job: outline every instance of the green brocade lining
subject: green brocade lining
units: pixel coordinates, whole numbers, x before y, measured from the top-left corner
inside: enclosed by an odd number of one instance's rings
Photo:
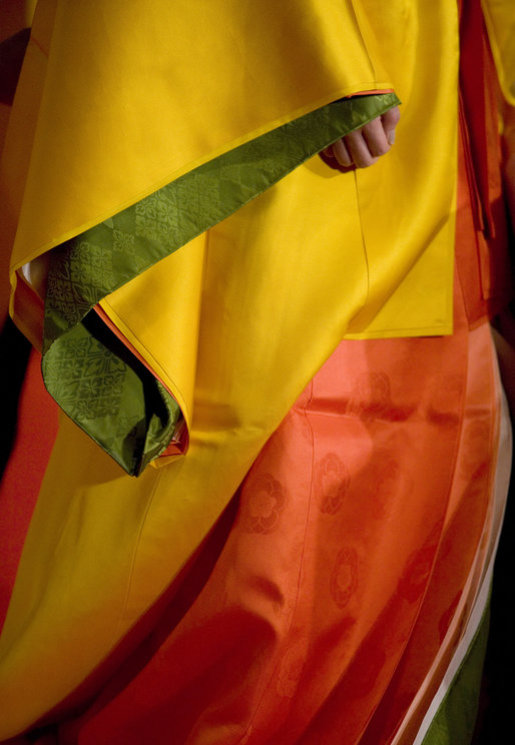
[[[176,401],[142,364],[138,362],[92,310],[100,300],[223,219],[260,194],[305,161],[344,135],[382,114],[399,103],[394,93],[352,97],[336,101],[238,147],[193,170],[128,208],[52,250],[46,297],[42,370],[46,387],[62,409],[131,475],[138,475],[150,461],[164,451],[181,425],[182,414]]]

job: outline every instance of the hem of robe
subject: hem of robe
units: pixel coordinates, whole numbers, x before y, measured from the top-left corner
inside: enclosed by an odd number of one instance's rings
[[[413,745],[431,745],[439,741],[442,731],[446,732],[449,742],[454,742],[461,737],[470,737],[477,710],[482,670],[488,635],[489,605],[495,558],[499,541],[509,484],[512,453],[511,424],[506,400],[503,394],[501,417],[500,445],[495,488],[495,505],[487,559],[481,583],[469,621],[442,682],[430,705]]]
[[[445,699],[453,695],[453,688],[458,685],[460,672],[473,652],[478,636],[483,637],[482,627],[487,624],[494,565],[502,527],[510,479],[512,456],[512,431],[508,405],[496,371],[496,387],[500,397],[499,433],[495,473],[491,498],[484,529],[467,582],[467,589],[463,594],[437,656],[403,720],[391,741],[391,745],[430,745],[433,741],[434,731],[444,726],[438,720],[445,707]],[[475,720],[474,710],[479,694],[479,686],[468,691],[468,696],[461,701],[469,704],[468,715],[462,721],[462,725],[469,724]],[[479,667],[479,684],[481,679],[482,657]]]
[[[49,719],[51,720],[56,716],[58,715],[58,711],[60,710],[64,713],[67,709],[68,711],[70,706],[71,706],[73,710],[73,701],[74,697],[73,694],[70,698],[63,702],[62,701],[62,705],[58,707],[59,708],[52,713],[54,714],[50,714]],[[107,695],[107,700],[105,696],[101,695],[99,701],[100,709],[100,711],[94,704],[92,712],[93,718],[94,719],[95,717],[93,712],[96,710],[100,712],[102,708],[102,704],[100,704],[100,700],[101,702],[103,699],[103,704],[108,706],[107,707],[109,708],[109,701],[112,694],[112,693]],[[353,348],[357,349],[361,346],[363,346],[363,348],[366,348],[367,342],[351,342],[347,341],[342,344],[353,345],[352,349]],[[328,510],[328,515],[330,515],[337,506],[337,504],[336,503],[333,507],[331,502],[328,502],[327,505],[326,509]],[[486,329],[482,328],[472,332],[471,331],[472,337],[477,336],[478,332],[480,334],[484,334],[485,330]],[[127,670],[129,670],[132,668],[133,672],[134,670],[134,662],[129,661]],[[96,742],[97,740],[95,738],[98,738],[99,733],[97,728],[97,733],[91,736],[95,739],[92,739],[91,742]],[[115,676],[108,688],[112,688],[113,684],[114,685],[116,689],[116,685],[114,682],[116,679],[117,675],[115,675]],[[127,683],[129,682],[130,678],[128,680],[126,677],[126,673],[122,673],[122,679],[125,679]],[[86,725],[86,729],[88,729],[87,721],[88,719],[88,715],[86,715],[86,719],[85,721],[83,720],[84,724]],[[320,499],[323,499],[322,498],[321,494],[315,498],[319,503],[320,505]],[[72,728],[72,730],[74,729],[74,725],[70,722],[67,726]],[[263,525],[263,526],[266,532],[266,521]],[[395,342],[391,342],[391,341],[387,343],[390,344],[395,344]],[[192,601],[191,596],[188,602],[191,603]],[[152,612],[147,620],[148,621],[149,621],[152,614]],[[84,695],[84,688],[81,693]],[[95,678],[95,674],[93,674],[92,678]],[[186,590],[186,594],[188,595],[188,590]],[[137,664],[138,668],[141,663]],[[110,736],[108,737],[112,737],[112,732]],[[324,374],[322,369],[321,373]],[[276,489],[276,486],[272,488]],[[160,636],[158,631],[158,637]],[[43,722],[40,723],[43,725]],[[331,473],[331,471],[328,472]],[[76,692],[79,693],[79,691]],[[47,719],[47,717],[44,718]],[[87,740],[84,741],[87,742]],[[422,341],[424,340],[419,340]],[[273,481],[272,484],[273,486]],[[421,598],[422,600],[422,595]],[[152,647],[152,642],[151,645]],[[86,686],[87,688],[87,683]],[[116,700],[116,695],[115,698]],[[115,741],[114,739],[113,742]]]

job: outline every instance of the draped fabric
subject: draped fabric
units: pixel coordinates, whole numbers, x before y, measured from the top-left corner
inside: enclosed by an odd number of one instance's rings
[[[57,729],[63,741],[106,744],[150,742],[157,743],[384,743],[394,734],[454,620],[450,655],[466,625],[478,579],[468,578],[490,510],[497,449],[499,392],[488,325],[483,325],[469,335],[458,296],[456,332],[451,338],[407,340],[345,341],[318,372],[259,455],[237,494],[237,513],[228,535],[225,529],[215,544],[209,541],[196,561],[207,565],[221,551],[206,583],[199,588],[193,571],[192,586],[169,597],[144,642],[137,645],[137,629],[126,641],[132,648],[125,661],[84,714]],[[84,700],[84,689],[65,703],[62,712]]]
[[[13,318],[35,343],[41,345],[46,285],[47,331],[75,293],[77,329],[107,340],[143,382],[170,393],[188,427],[188,446],[147,466],[143,458],[124,473],[87,421],[93,405],[126,433],[137,427],[124,405],[112,410],[107,388],[123,393],[117,364],[107,364],[90,338],[79,338],[67,363],[54,371],[58,399],[71,390],[85,415],[78,426],[63,416],[26,538],[0,641],[0,737],[9,738],[32,729],[63,743],[169,742],[186,743],[383,743],[421,720],[425,707],[405,720],[439,650],[450,657],[466,625],[488,543],[499,426],[499,390],[485,319],[505,297],[502,227],[490,241],[501,181],[487,179],[495,157],[476,167],[472,147],[480,135],[498,147],[488,116],[472,125],[458,97],[460,22],[455,0],[247,3],[218,0],[205,5],[202,19],[192,3],[152,0],[144,9],[112,0],[95,13],[81,0],[40,1],[7,135],[1,170],[3,205],[0,238],[12,252]],[[403,105],[395,148],[370,169],[340,175],[312,154],[348,131],[348,112],[373,99],[386,108],[359,113],[355,127],[394,104],[396,95]],[[277,159],[254,147],[284,132],[295,141],[285,155],[300,152],[283,171],[254,188],[261,174],[275,173]],[[182,210],[180,185],[217,170],[226,157],[237,174],[202,182],[202,199]],[[179,239],[153,262],[141,263],[136,242],[151,226],[160,252],[164,235]],[[502,33],[493,57],[507,80],[512,68]],[[490,2],[489,31],[495,34],[507,5]],[[328,127],[314,145],[309,122],[321,117]],[[166,417],[158,406],[145,423],[153,434]],[[83,252],[80,295],[76,293],[75,248]],[[235,192],[241,194],[233,210],[211,214],[212,205],[227,206]],[[487,53],[479,59],[483,84],[490,87]],[[132,263],[138,270],[119,281],[116,271]],[[469,44],[485,43],[480,22]],[[149,388],[142,384],[145,417],[151,404]],[[171,403],[169,437],[180,419]],[[110,234],[108,245],[91,237]]]

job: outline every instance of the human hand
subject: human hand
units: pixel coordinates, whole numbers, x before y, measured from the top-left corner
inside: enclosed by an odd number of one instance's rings
[[[360,128],[355,130],[323,150],[320,154],[326,164],[338,170],[350,170],[356,168],[363,168],[371,166],[383,155],[389,151],[395,140],[395,130],[400,118],[399,106],[395,106],[383,115],[372,120]]]

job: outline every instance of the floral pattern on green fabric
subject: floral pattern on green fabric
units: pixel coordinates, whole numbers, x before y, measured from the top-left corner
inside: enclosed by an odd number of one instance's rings
[[[143,365],[135,363],[112,332],[107,332],[92,309],[103,298],[229,215],[260,194],[296,167],[345,134],[362,126],[399,103],[394,93],[353,97],[334,102],[242,145],[193,170],[128,208],[59,246],[51,251],[45,311],[45,326],[42,369],[46,387],[66,413],[103,447],[128,472],[135,475],[164,450],[181,425],[182,415],[174,399]]]

